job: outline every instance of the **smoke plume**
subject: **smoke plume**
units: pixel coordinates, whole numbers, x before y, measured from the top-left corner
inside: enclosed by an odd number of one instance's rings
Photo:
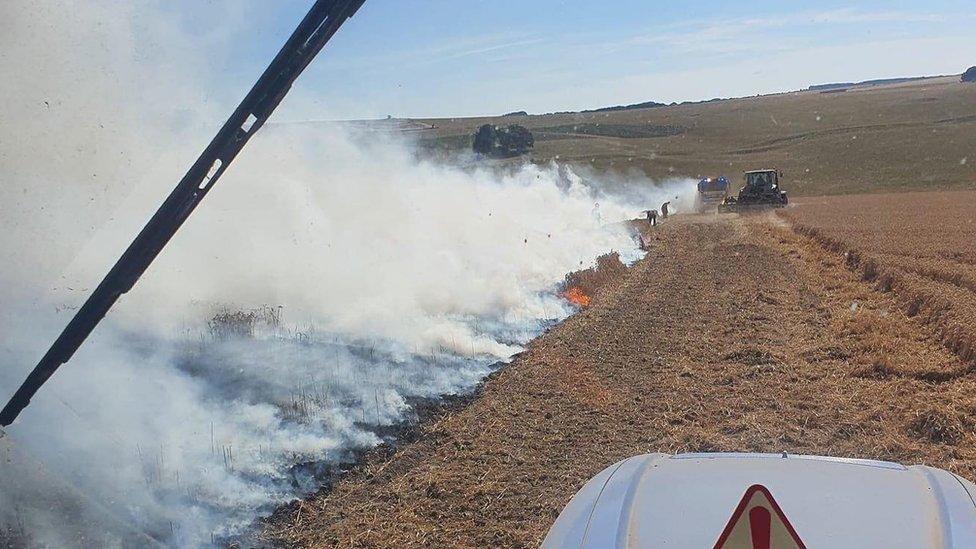
[[[694,187],[678,180],[662,187],[639,181],[640,198],[601,191],[601,174],[581,176],[563,165],[458,166],[420,159],[408,144],[392,136],[352,134],[335,127],[269,125],[255,138],[135,288],[122,299],[73,359],[46,385],[0,442],[0,538],[52,545],[201,545],[243,532],[260,513],[315,487],[325,472],[384,440],[388,428],[407,418],[416,399],[468,391],[548,325],[573,311],[556,293],[563,276],[613,249],[635,258],[635,243],[622,221]],[[0,157],[5,168],[0,192],[3,301],[0,313],[0,399],[9,396],[209,138],[214,113],[193,108],[206,95],[192,84],[205,68],[181,63],[183,55],[151,44],[209,45],[180,33],[179,22],[153,6],[107,1],[65,6],[55,2],[6,3],[0,14],[11,32],[1,33]]]

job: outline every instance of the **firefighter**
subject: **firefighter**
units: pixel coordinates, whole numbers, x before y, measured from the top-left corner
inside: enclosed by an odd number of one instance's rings
[[[651,209],[647,210],[646,209],[647,219],[650,226],[656,226],[657,216],[657,210]]]

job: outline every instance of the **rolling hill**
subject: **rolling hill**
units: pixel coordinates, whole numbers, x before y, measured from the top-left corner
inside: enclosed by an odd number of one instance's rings
[[[482,123],[518,124],[531,128],[537,140],[532,160],[542,163],[553,159],[623,172],[638,170],[653,178],[726,174],[736,181],[743,170],[776,166],[786,174],[786,186],[795,196],[907,190],[976,188],[976,88],[955,76],[930,78],[846,89],[808,90],[772,95],[646,108],[506,117],[435,119],[421,121],[435,126],[421,135],[421,143],[445,149],[464,149],[469,135]]]

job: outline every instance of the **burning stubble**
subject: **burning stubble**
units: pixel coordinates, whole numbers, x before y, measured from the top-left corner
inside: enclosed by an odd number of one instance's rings
[[[298,135],[278,130],[261,139],[181,235],[11,431],[12,443],[56,474],[47,476],[85,496],[74,505],[88,511],[84,521],[106,514],[153,539],[179,544],[239,534],[257,515],[290,498],[313,489],[361,451],[383,441],[399,422],[409,419],[413,401],[469,391],[546,326],[570,314],[574,307],[559,295],[565,273],[594,264],[595,258],[612,249],[634,254],[637,247],[623,222],[641,208],[602,197],[600,220],[591,215],[595,192],[563,167],[526,165],[516,171],[466,170],[418,161],[407,147],[393,142],[364,144],[344,135]],[[4,332],[12,334],[5,358],[19,369],[29,364],[46,342],[34,334],[33,303],[24,303],[15,318],[5,318]],[[30,494],[50,492],[46,486],[21,485],[3,494],[22,502],[18,516],[4,519],[26,524],[29,531],[45,531],[54,521],[50,515],[32,511]],[[96,521],[72,525],[72,530],[125,539],[130,534]],[[72,312],[70,305],[36,332],[49,333]],[[97,270],[80,259],[72,265],[78,271]],[[12,388],[17,380],[11,373],[3,378],[3,388]]]
[[[680,180],[661,187],[635,177],[626,178],[639,196],[607,194],[601,174],[580,177],[566,166],[459,167],[420,160],[408,145],[390,136],[346,134],[336,129],[276,126],[260,133],[142,280],[43,391],[3,439],[4,465],[0,479],[0,538],[69,546],[83,538],[96,545],[158,541],[184,547],[240,533],[261,513],[320,484],[360,452],[385,440],[421,399],[469,391],[547,325],[570,314],[575,308],[558,295],[566,273],[587,267],[609,250],[636,258],[636,245],[622,221],[694,187]],[[137,90],[159,64],[146,64],[147,52],[133,52],[135,36],[149,31],[162,44],[196,42],[167,24],[145,24],[153,10],[96,2],[67,13],[55,4],[4,5],[7,20],[49,24],[59,39],[43,48],[24,37],[5,41],[4,73],[24,76],[6,80],[0,153],[17,162],[5,165],[2,252],[12,260],[0,276],[5,289],[0,328],[3,338],[0,394],[9,395],[149,214],[206,138],[206,123],[177,121],[214,118],[180,110],[201,95],[191,74],[174,70],[167,88]]]

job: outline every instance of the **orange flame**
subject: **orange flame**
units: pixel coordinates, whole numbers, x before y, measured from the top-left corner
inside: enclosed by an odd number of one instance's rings
[[[590,297],[583,292],[580,288],[574,286],[562,292],[561,296],[571,303],[579,307],[588,307],[590,304]]]

